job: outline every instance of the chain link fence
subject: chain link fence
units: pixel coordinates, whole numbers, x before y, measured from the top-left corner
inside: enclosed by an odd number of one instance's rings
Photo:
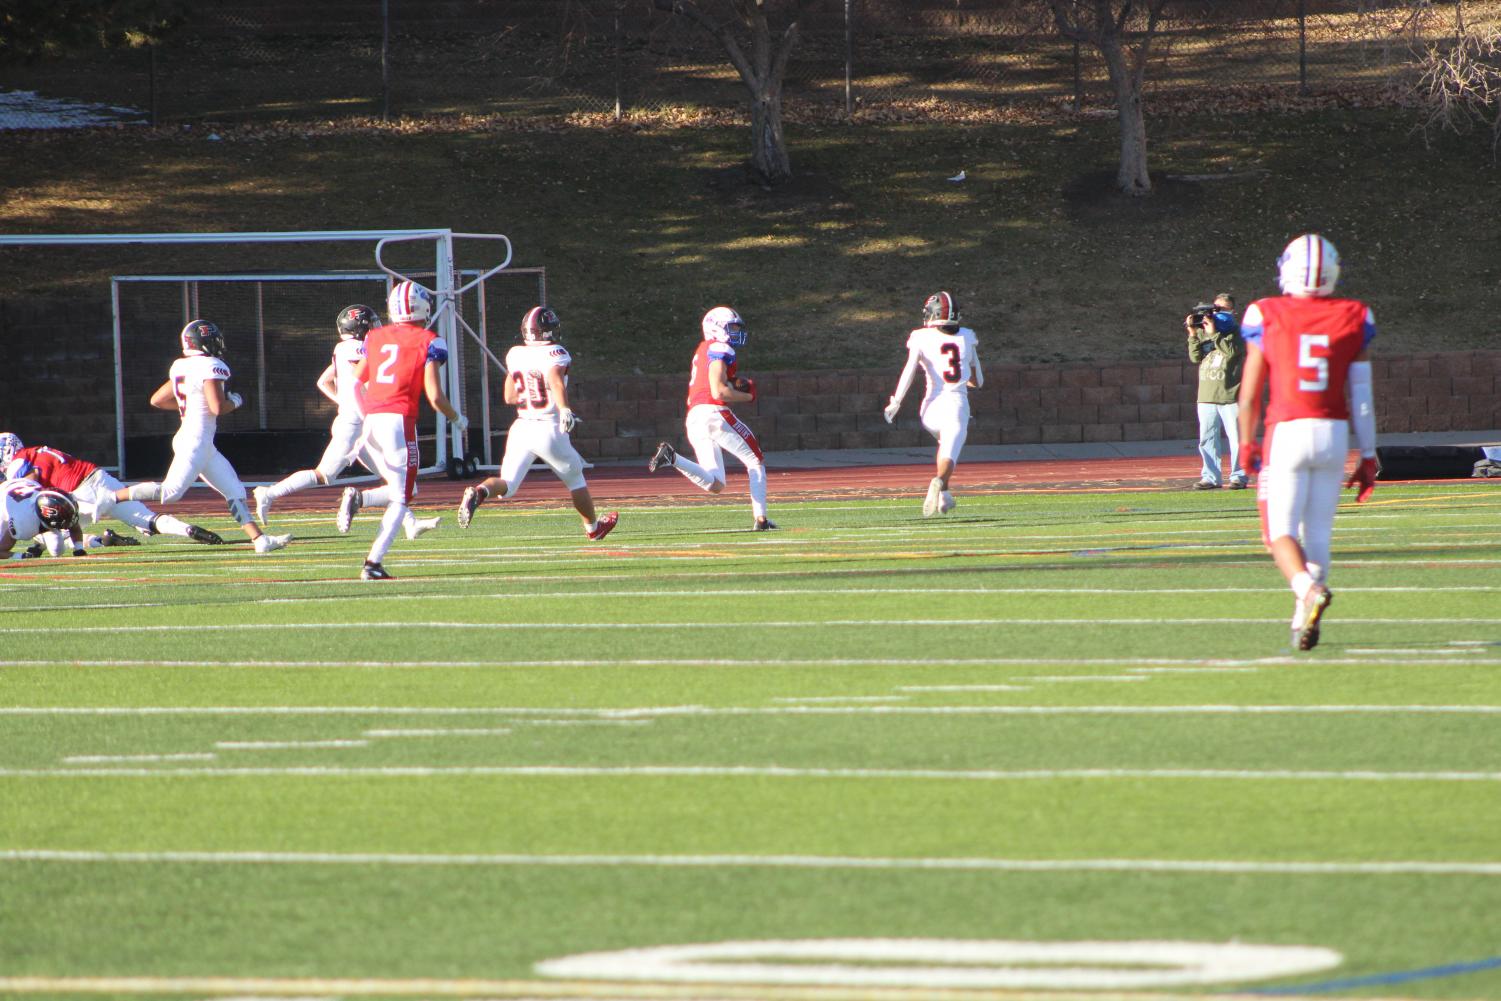
[[[161,124],[307,122],[411,119],[734,114],[744,106],[744,91],[718,43],[688,20],[659,11],[647,0],[205,0],[191,5],[187,23],[162,42],[1,69],[0,128],[50,127],[61,117]],[[1109,108],[1113,98],[1099,53],[1061,39],[1042,0],[821,0],[806,18],[787,71],[785,91],[788,118],[1007,108]],[[1150,99],[1189,96],[1199,103],[1219,95],[1327,92],[1395,95],[1418,47],[1453,30],[1454,4],[1400,0],[1183,0],[1169,4],[1147,76]],[[1496,17],[1496,0],[1466,0],[1466,18]],[[38,101],[55,102],[27,117]]]

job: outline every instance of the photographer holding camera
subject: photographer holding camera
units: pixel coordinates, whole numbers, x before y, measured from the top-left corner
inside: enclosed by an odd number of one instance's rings
[[[1189,359],[1199,365],[1197,412],[1199,427],[1199,451],[1202,461],[1201,477],[1193,489],[1199,490],[1218,489],[1223,483],[1219,437],[1223,433],[1228,444],[1231,475],[1228,489],[1244,489],[1248,483],[1239,463],[1238,414],[1237,397],[1246,350],[1234,312],[1234,299],[1229,293],[1219,293],[1212,303],[1199,303],[1185,319]]]

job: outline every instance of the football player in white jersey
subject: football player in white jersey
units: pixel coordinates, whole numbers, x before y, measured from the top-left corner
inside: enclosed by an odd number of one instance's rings
[[[961,325],[958,305],[951,293],[942,290],[927,298],[923,313],[923,326],[911,332],[907,341],[908,357],[896,388],[883,412],[887,423],[893,422],[919,368],[926,379],[926,391],[919,409],[923,426],[938,440],[936,475],[931,479],[923,507],[923,517],[946,513],[956,506],[948,485],[967,435],[970,412],[968,390],[984,385],[975,332]]]
[[[64,493],[44,489],[32,479],[16,479],[0,483],[0,559],[9,559],[16,542],[45,533],[66,532],[72,536],[74,555],[86,555],[78,522],[78,509],[73,500]]]
[[[318,378],[316,386],[338,409],[330,430],[330,441],[315,468],[301,470],[270,486],[256,486],[253,491],[256,519],[264,526],[275,500],[310,487],[328,484],[357,459],[368,469],[376,469],[369,447],[361,439],[364,423],[364,385],[355,376],[355,369],[365,356],[364,341],[370,330],[380,325],[379,315],[367,305],[353,304],[342,310],[335,321],[339,339],[334,348],[331,361]],[[439,517],[420,519],[408,508],[403,520],[406,537],[412,539],[440,525]]]
[[[230,514],[246,533],[259,555],[285,548],[292,536],[263,534],[251,515],[244,486],[231,464],[214,446],[218,417],[231,413],[244,402],[240,394],[225,390],[231,372],[224,359],[225,341],[217,325],[202,319],[190,321],[181,331],[180,339],[183,356],[172,363],[167,380],[154,392],[149,402],[154,408],[178,411],[182,423],[172,442],[174,458],[161,482],[144,482],[120,489],[113,494],[114,501],[174,502],[184,496],[191,484],[199,477],[226,499]]]
[[[578,422],[567,401],[567,376],[572,357],[559,342],[560,322],[554,310],[540,305],[530,309],[521,322],[522,344],[512,347],[504,360],[508,374],[504,390],[505,403],[517,406],[517,418],[510,427],[499,473],[465,489],[457,512],[460,525],[467,528],[478,506],[488,499],[503,500],[515,495],[535,458],[547,464],[571,492],[573,504],[582,520],[586,537],[591,541],[601,541],[618,523],[618,511],[598,516],[583,473],[584,463],[568,436]]]

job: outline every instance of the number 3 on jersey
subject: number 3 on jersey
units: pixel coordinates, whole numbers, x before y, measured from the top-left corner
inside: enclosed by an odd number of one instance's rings
[[[948,358],[949,368],[941,374],[946,383],[954,384],[960,382],[962,377],[961,358],[961,349],[959,343],[945,342],[940,347],[940,351]]]
[[[1330,337],[1326,334],[1303,333],[1299,335],[1299,356],[1298,369],[1300,376],[1298,383],[1299,390],[1307,392],[1321,392],[1329,387],[1329,360],[1327,356],[1313,354],[1314,348],[1329,349]]]

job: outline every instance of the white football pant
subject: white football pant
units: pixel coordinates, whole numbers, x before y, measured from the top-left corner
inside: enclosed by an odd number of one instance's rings
[[[1265,534],[1268,542],[1287,535],[1301,542],[1311,576],[1318,582],[1326,581],[1330,557],[1333,523],[1341,492],[1348,449],[1349,430],[1347,421],[1309,418],[1280,422],[1273,427],[1264,466],[1258,482],[1258,500],[1262,506]]]

